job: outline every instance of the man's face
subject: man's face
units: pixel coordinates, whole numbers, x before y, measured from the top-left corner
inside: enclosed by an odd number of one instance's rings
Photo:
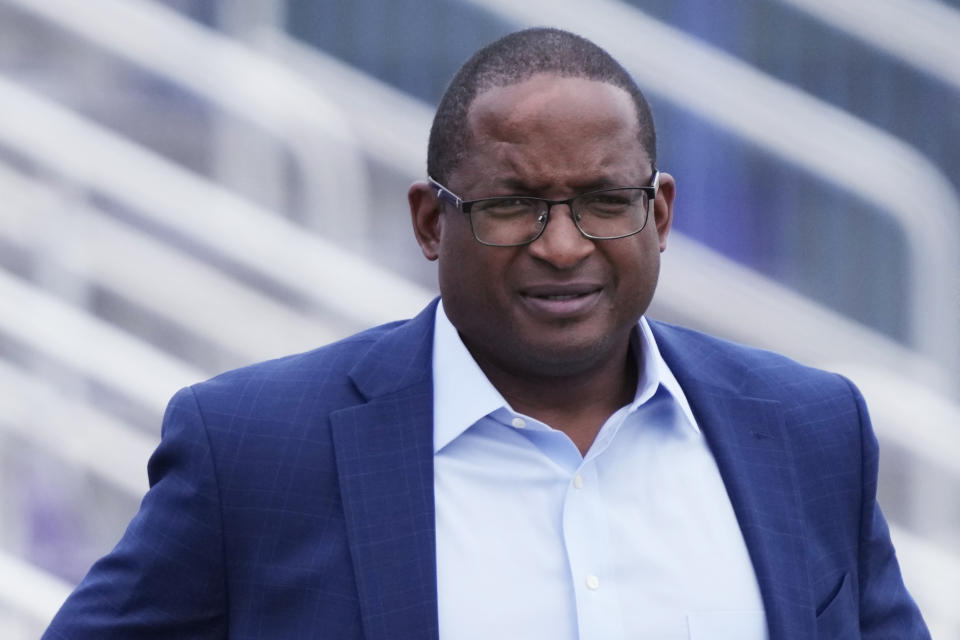
[[[472,235],[468,217],[447,204],[440,203],[424,183],[411,187],[410,200],[417,237],[427,258],[439,260],[439,283],[445,311],[478,363],[515,375],[550,377],[581,374],[614,357],[624,358],[631,330],[652,299],[659,272],[659,253],[664,249],[671,222],[673,180],[663,173],[654,214],[640,233],[621,239],[593,241],[578,233],[566,204],[553,207],[545,232],[531,244],[518,247],[492,247],[479,244]],[[639,141],[637,117],[630,95],[614,85],[585,79],[539,75],[521,83],[489,90],[477,96],[467,116],[472,138],[464,159],[445,184],[464,200],[493,196],[523,195],[562,199],[605,187],[649,185],[654,170]]]

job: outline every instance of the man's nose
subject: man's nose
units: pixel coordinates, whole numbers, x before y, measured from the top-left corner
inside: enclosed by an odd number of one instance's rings
[[[574,223],[569,205],[555,205],[550,209],[547,225],[540,237],[529,245],[529,251],[534,257],[549,263],[559,269],[568,269],[574,267],[594,251],[595,247],[594,241],[584,236]]]

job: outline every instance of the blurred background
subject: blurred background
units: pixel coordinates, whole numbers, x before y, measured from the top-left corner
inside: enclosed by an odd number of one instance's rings
[[[35,638],[92,562],[115,544],[147,487],[145,464],[156,443],[164,404],[176,389],[243,363],[308,349],[373,324],[413,314],[436,293],[434,266],[422,259],[409,228],[405,189],[425,174],[426,138],[433,109],[453,71],[477,48],[520,26],[547,25],[571,28],[606,48],[633,73],[652,103],[660,137],[660,166],[678,179],[676,222],[652,316],[777,351],[851,377],[866,395],[881,443],[881,494],[906,579],[937,638],[960,638],[960,202],[960,0],[744,0],[720,3],[681,0],[561,2],[542,0],[362,0],[350,3],[289,0],[0,0],[0,638]]]

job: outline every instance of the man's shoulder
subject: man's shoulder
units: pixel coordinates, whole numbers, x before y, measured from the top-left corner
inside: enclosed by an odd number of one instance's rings
[[[252,379],[288,379],[292,381],[300,380],[306,375],[322,371],[333,372],[345,372],[387,333],[408,321],[403,320],[376,326],[325,345],[304,352],[292,354],[247,365],[221,373],[198,385],[224,385],[243,384]]]
[[[775,351],[736,342],[690,328],[651,319],[649,322],[659,345],[666,343],[668,347],[685,350],[689,356],[696,357],[708,363],[746,367],[755,366],[794,369],[800,369],[812,373],[826,373],[821,370],[801,363]]]
[[[735,343],[693,330],[660,323],[650,323],[661,353],[696,412],[731,406],[731,402],[765,403],[782,420],[783,432],[798,460],[803,459],[801,452],[813,452],[808,464],[815,466],[823,461],[823,442],[831,441],[836,445],[832,450],[840,457],[856,455],[862,445],[863,427],[869,424],[863,398],[854,384],[839,374],[808,366],[776,352]],[[847,463],[837,458],[836,464],[842,466]]]
[[[308,397],[314,407],[331,409],[360,399],[353,377],[357,373],[365,373],[372,369],[389,368],[393,359],[413,361],[412,354],[403,352],[405,347],[413,350],[415,337],[425,340],[424,322],[415,320],[401,320],[374,327],[312,350],[252,364],[224,372],[208,380],[191,385],[188,390],[202,409],[261,414],[272,411],[284,415]]]
[[[798,399],[831,391],[845,395],[851,392],[851,383],[838,374],[801,363],[778,352],[738,343],[688,328],[652,320],[651,326],[662,354],[672,370],[677,367],[688,370],[687,374],[709,383],[735,390],[744,395]]]

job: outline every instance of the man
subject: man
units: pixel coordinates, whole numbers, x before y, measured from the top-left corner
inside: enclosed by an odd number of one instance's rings
[[[428,150],[429,181],[412,185],[409,195],[414,231],[426,258],[438,261],[441,298],[411,321],[379,327],[315,351],[242,369],[178,392],[166,413],[162,443],[150,462],[151,489],[118,547],[95,565],[50,626],[47,638],[603,638],[790,638],[928,638],[928,633],[901,579],[885,523],[876,503],[877,448],[862,399],[846,380],[778,357],[642,318],[653,295],[672,220],[674,178],[657,170],[653,121],[644,98],[626,72],[597,46],[564,31],[537,29],[511,34],[474,55],[456,75],[437,110]]]

